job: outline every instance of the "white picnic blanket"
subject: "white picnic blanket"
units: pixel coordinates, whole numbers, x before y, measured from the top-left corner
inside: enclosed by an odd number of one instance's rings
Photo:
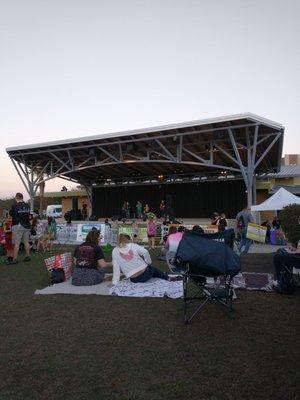
[[[52,285],[40,290],[36,290],[33,294],[38,295],[68,294],[83,295],[87,295],[91,294],[98,295],[112,295],[128,297],[162,297],[166,296],[172,298],[179,298],[183,296],[183,288],[182,281],[169,282],[156,278],[152,278],[148,282],[142,283],[133,283],[129,280],[125,279],[121,281],[116,285],[112,287],[110,281],[103,282],[97,285],[87,286],[73,286],[70,279],[62,283]]]
[[[110,294],[113,295],[129,297],[160,297],[179,298],[183,297],[183,285],[182,281],[168,281],[157,278],[151,278],[150,280],[144,283],[132,283],[129,279],[125,279],[121,281],[110,289]]]
[[[109,295],[110,286],[109,288],[110,282],[103,282],[97,285],[87,286],[75,286],[71,284],[71,278],[67,280],[67,281],[49,286],[48,286],[43,289],[34,291],[34,295],[41,295],[64,294],[87,295],[93,294],[96,295]]]

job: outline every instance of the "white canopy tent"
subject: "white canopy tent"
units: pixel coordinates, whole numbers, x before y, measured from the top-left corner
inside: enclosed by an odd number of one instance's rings
[[[290,205],[291,204],[300,204],[300,198],[283,188],[281,188],[269,198],[265,201],[259,205],[255,205],[251,207],[251,211],[276,211],[281,210],[286,206]]]

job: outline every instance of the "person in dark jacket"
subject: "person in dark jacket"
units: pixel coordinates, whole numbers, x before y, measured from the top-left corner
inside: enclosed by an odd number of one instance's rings
[[[23,242],[26,256],[23,261],[27,262],[31,260],[29,254],[30,249],[29,242],[29,237],[31,225],[30,222],[30,208],[28,204],[24,202],[22,193],[17,193],[13,204],[9,213],[12,217],[12,240],[14,247],[13,256],[13,260],[8,262],[7,264],[18,264],[18,256],[20,243]]]
[[[280,229],[281,226],[279,218],[276,216],[275,216],[272,222],[272,225],[273,229]]]

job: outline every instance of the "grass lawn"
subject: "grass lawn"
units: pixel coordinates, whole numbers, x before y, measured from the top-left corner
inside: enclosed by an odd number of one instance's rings
[[[43,265],[44,255],[34,254],[30,263],[13,266],[0,265],[0,399],[116,399],[120,400],[193,399],[202,400],[231,399],[299,399],[299,391],[299,293],[286,297],[275,293],[239,291],[236,303],[236,319],[232,320],[211,304],[188,326],[183,325],[183,305],[181,300],[124,298],[101,296],[75,296],[67,295],[45,296],[33,296],[34,290],[46,286],[48,277]],[[250,254],[243,258],[243,271],[272,271],[272,260],[270,255]]]

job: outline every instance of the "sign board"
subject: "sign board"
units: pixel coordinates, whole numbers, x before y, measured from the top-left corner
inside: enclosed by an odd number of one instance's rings
[[[58,243],[63,244],[73,244],[77,243],[77,224],[57,223],[56,230],[56,239]]]
[[[147,226],[141,225],[140,224],[135,226],[133,225],[124,225],[126,224],[119,226],[119,234],[125,234],[133,238],[134,235],[137,235],[137,241],[140,243],[147,243],[148,241],[147,230]]]
[[[101,243],[104,243],[105,241],[105,224],[95,223],[86,223],[82,224],[77,224],[77,239],[76,237],[77,242],[81,243],[85,241],[87,234],[93,229],[91,228],[95,228],[100,231],[101,237]]]
[[[258,242],[265,243],[266,235],[267,231],[267,227],[263,226],[253,223],[249,223],[248,225],[246,237],[248,238],[246,239],[250,239]]]

